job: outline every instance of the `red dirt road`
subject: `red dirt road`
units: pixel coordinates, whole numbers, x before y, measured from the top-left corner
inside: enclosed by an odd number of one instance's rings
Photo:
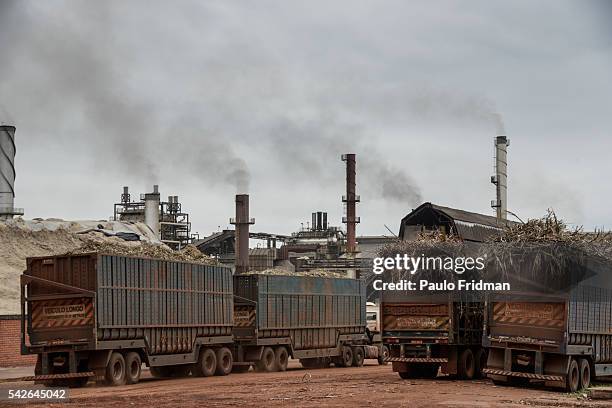
[[[292,361],[288,373],[259,373],[233,374],[226,377],[166,379],[160,380],[150,378],[147,371],[142,381],[136,385],[117,387],[90,386],[71,390],[71,401],[67,403],[56,403],[41,406],[68,406],[91,407],[107,406],[124,407],[151,407],[178,406],[183,408],[200,406],[303,407],[321,406],[340,407],[382,406],[401,407],[611,407],[610,401],[589,401],[577,396],[549,390],[529,388],[496,387],[489,381],[457,381],[442,377],[435,380],[401,380],[397,374],[392,372],[390,365],[385,366],[371,365],[359,368],[334,368],[314,370],[301,369],[297,362]]]

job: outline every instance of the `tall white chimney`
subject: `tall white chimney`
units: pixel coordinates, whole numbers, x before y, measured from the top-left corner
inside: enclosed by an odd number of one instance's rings
[[[152,193],[145,193],[145,223],[149,226],[156,236],[158,238],[160,238],[160,194],[158,189],[158,185],[154,185],[154,189]]]
[[[494,139],[495,153],[495,175],[491,177],[491,181],[496,187],[496,200],[491,201],[491,206],[496,209],[497,215],[497,219],[504,222],[507,218],[507,148],[509,145],[509,139],[505,136],[498,136]]]

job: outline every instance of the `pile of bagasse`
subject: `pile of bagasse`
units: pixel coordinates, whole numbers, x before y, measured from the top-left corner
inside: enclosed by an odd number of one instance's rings
[[[175,251],[164,245],[141,241],[134,245],[129,242],[122,242],[118,240],[91,240],[84,243],[78,248],[71,251],[67,254],[73,255],[91,253],[97,253],[122,256],[139,257],[161,259],[171,261],[187,262],[198,263],[206,265],[216,265],[217,261],[201,252],[192,244],[187,245],[179,251]]]
[[[612,232],[595,231],[586,233],[581,227],[570,228],[564,221],[560,220],[552,210],[548,210],[544,217],[523,222],[511,222],[498,233],[493,233],[485,243],[467,243],[455,235],[450,235],[437,231],[421,233],[415,241],[397,241],[382,248],[378,255],[385,257],[392,257],[398,254],[413,256],[450,257],[473,256],[484,256],[487,260],[487,268],[496,268],[503,273],[508,273],[516,264],[530,265],[532,275],[544,274],[551,275],[566,273],[570,267],[574,268],[578,265],[601,265],[612,270]]]

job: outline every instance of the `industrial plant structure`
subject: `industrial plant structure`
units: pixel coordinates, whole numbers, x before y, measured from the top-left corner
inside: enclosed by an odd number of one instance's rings
[[[123,221],[142,222],[146,223],[160,240],[169,246],[174,249],[180,249],[192,242],[191,229],[191,224],[189,220],[189,214],[183,211],[181,203],[178,200],[178,196],[168,196],[168,200],[164,202],[160,200],[160,195],[158,186],[154,184],[152,192],[139,195],[139,200],[132,200],[128,187],[124,186],[120,202],[114,204],[114,212],[112,220],[117,221]]]
[[[14,164],[16,152],[15,137],[16,127],[7,125],[0,125],[0,220],[11,218],[16,215],[23,215],[23,209],[14,207],[15,187],[14,187],[16,176],[15,166]]]

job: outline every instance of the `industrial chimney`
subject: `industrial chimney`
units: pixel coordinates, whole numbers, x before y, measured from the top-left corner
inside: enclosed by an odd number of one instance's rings
[[[249,194],[237,194],[235,198],[236,208],[235,218],[230,218],[230,223],[235,225],[235,274],[242,274],[248,272],[249,268],[249,225],[254,224],[256,219],[252,218],[249,218]]]
[[[14,126],[0,125],[0,219],[9,219],[16,215],[23,215],[23,209],[14,208],[14,199],[15,195],[14,186],[16,175],[14,164],[16,151],[15,140],[15,133],[16,129]]]
[[[346,204],[346,216],[344,216],[342,222],[347,224],[347,253],[356,253],[356,224],[360,222],[360,218],[356,216],[356,203],[360,202],[360,197],[356,195],[356,154],[345,154],[341,156],[342,160],[346,162],[346,195],[342,197],[342,201]]]
[[[509,145],[509,139],[505,136],[498,136],[494,139],[495,151],[495,175],[491,177],[491,181],[496,187],[496,200],[491,201],[491,206],[496,209],[498,222],[504,222],[507,218],[507,148]]]
[[[149,226],[154,233],[157,238],[160,238],[160,195],[158,185],[154,185],[153,192],[145,194],[145,224]]]

